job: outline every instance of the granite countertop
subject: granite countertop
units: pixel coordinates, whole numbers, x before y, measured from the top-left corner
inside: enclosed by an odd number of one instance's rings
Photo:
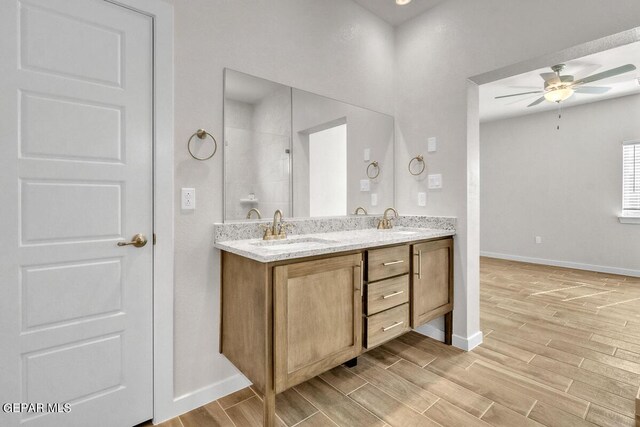
[[[455,235],[455,230],[449,229],[395,227],[388,230],[368,229],[294,235],[282,240],[271,240],[253,239],[218,241],[213,244],[216,248],[261,262],[270,262],[321,255],[375,247],[446,237]]]

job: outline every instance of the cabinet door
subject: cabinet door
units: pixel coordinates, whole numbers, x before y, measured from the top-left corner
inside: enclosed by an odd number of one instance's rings
[[[453,239],[445,239],[413,245],[413,266],[411,304],[411,326],[415,328],[452,311],[453,307]]]
[[[362,254],[356,254],[274,267],[274,345],[275,381],[276,393],[285,390],[359,355],[362,349]]]

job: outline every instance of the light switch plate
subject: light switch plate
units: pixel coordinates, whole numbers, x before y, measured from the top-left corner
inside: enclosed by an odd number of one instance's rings
[[[377,193],[372,193],[371,196],[371,206],[377,206],[378,202],[378,198]]]
[[[370,155],[371,151],[368,147],[367,149],[364,149],[364,161],[366,162],[370,161]]]
[[[431,189],[441,189],[442,187],[442,175],[440,174],[435,174],[431,175],[428,175],[428,188]]]
[[[184,210],[194,210],[196,205],[195,190],[194,188],[182,188],[181,193],[182,197],[181,198],[181,208]]]
[[[418,195],[418,206],[424,207],[425,205],[426,207],[426,193],[424,192],[419,192]]]
[[[366,179],[360,181],[360,191],[362,192],[366,192],[370,191],[370,180]]]
[[[542,242],[542,237],[540,236],[536,236],[535,239],[535,243],[537,244],[541,244]]]
[[[429,137],[427,140],[427,152],[436,152],[437,150],[437,141],[436,137]]]

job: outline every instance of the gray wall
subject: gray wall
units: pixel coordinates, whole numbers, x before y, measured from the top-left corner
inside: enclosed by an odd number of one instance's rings
[[[219,307],[219,254],[212,246],[212,224],[223,220],[223,164],[220,150],[213,159],[203,162],[193,161],[186,149],[187,138],[197,129],[204,127],[222,142],[223,71],[226,67],[393,115],[393,28],[351,1],[337,0],[281,0],[273,1],[173,0],[175,11],[175,175],[176,218],[175,237],[175,308],[174,327],[175,395],[179,397],[211,387],[235,374],[237,370],[218,353]],[[197,209],[189,214],[180,212],[179,196],[181,187],[196,188]]]
[[[610,269],[633,270],[640,275],[640,225],[620,224],[617,217],[621,211],[622,181],[622,140],[640,139],[640,94],[563,109],[560,130],[556,130],[557,112],[547,112],[485,123],[480,127],[481,191],[481,251],[513,257],[523,257],[579,264],[587,268],[602,267]],[[535,244],[535,236],[542,236],[542,244]]]
[[[479,250],[479,225],[475,219],[478,205],[477,146],[467,147],[467,132],[476,133],[477,129],[467,124],[467,78],[564,49],[622,31],[640,26],[640,3],[636,0],[619,0],[614,3],[597,0],[536,1],[522,0],[448,0],[399,27],[396,32],[396,119],[398,207],[401,213],[453,215],[458,217],[455,258],[456,296],[454,312],[454,334],[464,337],[472,336],[479,328],[477,254]],[[426,152],[426,141],[428,136],[438,136],[439,151],[426,156],[429,173],[443,173],[443,189],[428,191],[426,183],[402,172],[411,157]],[[427,207],[417,207],[418,191],[427,191]],[[567,15],[576,19],[568,23]]]
[[[386,208],[394,205],[394,121],[392,116],[323,97],[312,93],[293,89],[293,137],[292,144],[294,156],[293,167],[293,182],[294,216],[299,217],[309,216],[309,135],[306,131],[320,125],[344,119],[347,125],[347,211],[351,215],[358,206],[363,207],[371,214],[381,214]],[[364,162],[364,152],[366,148],[370,149],[371,161],[377,160],[380,166],[379,175],[370,181],[370,192],[360,192],[360,180],[368,179],[366,172],[369,162]],[[378,202],[376,206],[371,206],[371,197],[373,193],[377,194]],[[375,170],[372,166],[370,173],[375,176]]]
[[[450,0],[399,28],[394,35],[394,29],[353,2],[344,0],[275,0],[271,1],[171,0],[175,7],[175,203],[176,207],[175,248],[175,396],[180,396],[210,387],[236,373],[235,368],[218,354],[219,282],[219,254],[211,248],[212,224],[223,220],[223,197],[222,156],[218,154],[208,162],[195,162],[186,151],[187,138],[202,126],[222,141],[223,67],[227,67],[389,114],[396,113],[399,147],[396,157],[399,171],[404,170],[410,157],[425,150],[427,136],[439,136],[439,151],[428,157],[430,171],[444,173],[444,190],[429,193],[427,208],[417,208],[416,193],[427,186],[399,172],[398,203],[401,213],[456,215],[460,218],[456,268],[456,299],[455,333],[462,334],[478,329],[476,305],[466,303],[477,298],[477,281],[469,280],[466,265],[467,215],[466,78],[480,73],[640,25],[640,1],[618,0],[615,5],[598,0],[537,1],[521,0]],[[196,187],[198,210],[188,214],[180,213],[179,188]],[[566,16],[575,17],[579,9],[579,24],[567,25]]]

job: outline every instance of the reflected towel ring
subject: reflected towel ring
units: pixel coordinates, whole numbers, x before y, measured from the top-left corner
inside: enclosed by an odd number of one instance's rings
[[[188,139],[188,149],[189,153],[194,159],[202,161],[210,159],[214,156],[217,150],[217,142],[215,138],[208,132],[204,129],[199,129]],[[208,136],[213,140],[214,144],[214,149],[211,155],[207,157],[198,157],[193,154],[191,147],[192,139],[197,136],[200,140],[204,140]]]
[[[417,176],[423,173],[426,167],[426,164],[422,155],[417,155],[417,156],[411,159],[408,166],[408,169],[411,175]],[[415,174],[412,170],[412,164],[415,160],[416,161],[422,164],[422,168],[416,173]]]
[[[367,168],[366,173],[369,179],[374,179],[378,177],[380,172],[380,169],[378,161],[374,161],[370,163]],[[372,176],[372,175],[369,168],[374,167],[375,169],[375,175]]]

